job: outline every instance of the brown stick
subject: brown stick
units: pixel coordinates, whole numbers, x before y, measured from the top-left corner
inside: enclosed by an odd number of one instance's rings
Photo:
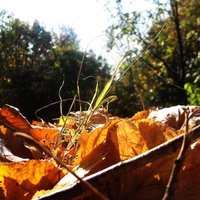
[[[164,196],[162,200],[173,200],[175,192],[175,190],[178,180],[179,175],[181,171],[181,169],[183,165],[186,158],[186,154],[192,142],[191,139],[191,135],[188,134],[188,123],[189,117],[188,119],[189,114],[189,110],[187,108],[185,111],[185,133],[183,137],[183,140],[181,148],[178,156],[174,161],[174,165],[168,182]]]
[[[104,183],[109,180],[109,181],[113,179],[115,176],[124,174],[131,171],[143,166],[144,165],[154,161],[162,157],[170,154],[175,152],[180,149],[183,140],[184,134],[181,135],[154,148],[142,154],[128,160],[121,162],[120,162],[105,169],[89,176],[82,180],[89,181],[93,186],[98,188],[101,184],[102,183]],[[71,199],[75,197],[77,197],[83,194],[83,190],[81,190],[81,184],[79,183],[75,183],[75,184],[68,188],[64,188],[53,193],[42,196],[40,199],[56,200]],[[199,125],[188,132],[188,137],[190,137],[192,142],[196,140],[196,139],[200,137],[200,125]],[[88,189],[86,187],[84,193],[88,193]]]

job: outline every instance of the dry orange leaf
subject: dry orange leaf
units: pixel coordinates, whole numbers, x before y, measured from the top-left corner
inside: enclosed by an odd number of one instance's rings
[[[37,127],[39,128],[34,128],[29,132],[31,136],[37,140],[42,144],[49,147],[57,140],[59,132],[61,132],[56,128],[51,128]]]
[[[12,106],[5,104],[0,110],[0,120],[6,125],[13,131],[17,131],[26,133],[30,134],[36,139],[39,141],[46,139],[46,140],[50,139],[55,141],[55,139],[56,138],[52,139],[53,135],[55,136],[55,133],[57,133],[60,131],[58,129],[54,127],[55,128],[36,127],[32,127],[31,125],[26,118],[22,115],[18,109]],[[50,141],[46,141],[49,143],[50,143]],[[35,121],[34,123],[36,123]]]
[[[158,145],[170,140],[178,135],[180,133],[158,122],[156,124],[153,119],[147,119],[141,118],[140,120],[126,119],[121,119],[116,117],[102,127],[96,129],[89,133],[86,131],[81,132],[80,147],[78,151],[78,160],[73,164],[77,165],[81,163],[83,171],[87,168],[89,172],[87,175],[100,171],[114,164],[128,159],[141,154]],[[106,184],[106,193],[113,199],[134,199],[134,195],[139,197],[135,199],[140,199],[140,196],[148,193],[159,198],[162,196],[165,189],[165,184],[169,177],[173,164],[173,159],[175,158],[175,154],[165,157],[131,172],[115,178],[118,180],[113,180]],[[96,155],[100,158],[103,153],[103,149],[107,151],[104,159],[94,165],[93,158],[90,160],[94,150]],[[153,190],[154,185],[158,185],[162,188],[157,188]],[[71,181],[70,180],[65,180],[66,183]],[[99,147],[103,144],[104,148]]]
[[[74,172],[81,178],[82,178],[95,166],[104,159],[108,151],[108,150],[104,143],[98,145],[93,151],[82,160],[80,164],[73,169]],[[48,191],[43,190],[39,191],[35,194],[33,198],[36,199],[41,196],[44,195],[60,190],[61,188],[65,188],[72,185],[72,184],[76,183],[77,179],[78,178],[74,177],[71,173],[68,173],[58,182],[52,190]]]
[[[96,129],[89,134],[86,132],[82,132],[80,140],[80,148],[78,152],[78,159],[75,163],[77,164],[86,156],[97,146],[103,142],[106,144],[109,150],[104,161],[102,161],[102,167],[97,170],[101,170],[104,168],[114,164],[121,161],[126,160],[133,157],[143,153],[154,147],[163,143],[177,136],[179,133],[172,129],[166,125],[161,125],[159,122],[155,123],[153,119],[134,120],[114,118],[111,122],[107,123],[105,126]]]
[[[172,129],[168,126],[160,123],[159,122],[155,123],[153,119],[145,119],[141,117],[141,120],[125,119],[114,118],[111,122],[107,124],[103,127],[96,129],[89,134],[85,132],[81,136],[80,143],[81,141],[81,146],[78,152],[79,159],[77,162],[84,158],[97,146],[103,142],[105,142],[105,144],[109,150],[105,158],[90,171],[90,174],[97,172],[116,163],[133,157],[141,154],[179,135],[179,132]],[[139,199],[141,195],[147,194],[147,192],[150,194],[161,197],[163,194],[166,185],[160,183],[164,180],[167,181],[169,177],[173,164],[173,159],[175,158],[175,154],[165,157],[138,169],[128,174],[118,177],[119,179],[117,182],[115,181],[109,184],[109,195],[114,199],[118,198],[131,199],[135,198],[133,194],[137,194]],[[161,188],[159,188],[153,192],[152,192],[154,185],[156,185],[159,184]],[[130,194],[132,196],[129,198]]]
[[[113,119],[110,122],[106,123],[103,127],[97,128],[93,131],[89,133],[87,131],[83,131],[80,136],[80,147],[77,153],[78,158],[75,162],[75,165],[79,164],[82,160],[85,157],[99,145],[105,142],[108,130],[109,129],[117,123],[119,122],[120,118],[117,118],[117,117]],[[110,149],[109,150],[110,152]]]
[[[54,163],[49,161],[33,160],[32,161],[24,162],[11,163],[11,164],[0,163],[0,185],[3,190],[6,199],[11,200],[16,199],[16,200],[20,199],[27,200],[31,199],[34,194],[39,190],[46,189],[51,189],[63,176],[63,174],[61,170],[57,167],[56,167]]]
[[[141,119],[146,118],[149,116],[150,110],[144,110],[139,112],[138,112],[130,119],[133,120],[137,120]],[[154,108],[153,110],[155,110]]]
[[[32,143],[31,144],[26,142],[26,145],[24,145],[24,140],[26,140],[25,138],[21,138],[13,136],[13,132],[17,132],[17,131],[29,134],[44,145],[50,147],[51,143],[55,142],[57,140],[59,131],[56,127],[52,128],[44,127],[39,127],[31,126],[31,125],[24,116],[20,113],[18,109],[12,106],[5,104],[0,110],[0,118],[1,122],[5,125],[1,126],[0,127],[0,137],[4,140],[6,145],[11,152],[15,155],[24,158],[43,158],[43,155],[41,151]]]
[[[87,142],[82,143],[83,146],[78,153],[81,156],[85,155],[93,145],[97,144],[101,141],[106,141],[105,143],[109,149],[105,159],[96,167],[90,172],[93,173],[105,168],[117,162],[122,161],[134,156],[139,155],[163,143],[172,139],[182,133],[171,128],[167,125],[162,124],[159,122],[155,123],[153,119],[146,119],[142,118],[141,120],[129,120],[123,119],[116,121],[110,123],[100,129],[94,130],[87,138]],[[173,154],[163,157],[138,169],[118,177],[106,184],[106,194],[113,199],[150,199],[162,199],[165,191],[168,180],[170,176],[174,161],[177,156],[178,152]],[[200,159],[196,158],[200,151],[200,146],[199,144],[194,147],[196,148],[189,151],[187,159],[182,171],[177,189],[176,197],[181,200],[184,199],[200,199],[200,182],[198,178],[200,174],[198,171],[200,164]],[[194,178],[196,173],[197,180]]]
[[[198,141],[194,147],[194,148],[189,150],[187,154],[187,156],[178,181],[176,189],[175,194],[176,199],[187,200],[189,199],[196,200],[200,199],[200,174],[199,170],[200,164],[200,156],[199,158],[200,150],[200,142]]]
[[[173,162],[176,157],[178,153],[161,158],[155,161],[132,172],[128,174],[123,175],[121,178],[124,188],[128,188],[124,191],[123,190],[117,195],[123,195],[124,199],[138,199],[136,200],[151,199],[155,200],[157,199],[161,199],[164,195],[166,187],[174,162]],[[181,200],[187,200],[189,199],[196,200],[200,199],[200,174],[199,170],[200,162],[200,158],[196,155],[199,155],[200,151],[200,145],[198,142],[194,148],[189,150],[181,172],[177,182],[177,186],[174,192],[174,199]]]
[[[0,110],[0,118],[1,122],[5,123],[11,129],[16,131],[29,132],[30,128],[31,130],[32,128],[30,124],[26,118],[20,113],[19,109],[16,108],[12,106],[5,104]]]
[[[33,157],[29,149],[24,146],[24,143],[22,138],[15,137],[13,134],[13,130],[12,132],[10,129],[3,127],[5,126],[0,126],[0,138],[3,139],[6,146],[12,153],[13,154],[20,157],[25,158],[33,158]]]
[[[77,153],[78,159],[74,161],[75,170],[81,177],[95,173],[117,163],[139,155],[159,145],[176,137],[182,132],[174,129],[178,123],[178,129],[183,125],[182,112],[179,116],[179,109],[178,112],[178,118],[172,112],[168,122],[162,123],[157,120],[155,121],[156,117],[150,117],[151,110],[138,113],[130,119],[122,119],[115,117],[103,126],[95,129],[89,133],[85,130],[81,133],[80,140],[80,147]],[[162,199],[173,165],[173,160],[177,157],[177,153],[174,153],[156,160],[128,173],[122,175],[118,175],[104,184],[102,190],[112,199]],[[30,199],[37,191],[51,189],[60,179],[60,171],[53,163],[45,161],[32,161],[25,163],[15,163],[8,165],[0,164],[0,178],[2,190],[5,196],[9,199],[15,199],[15,194],[22,199]],[[200,195],[200,188],[198,166],[200,166],[200,159],[196,158],[200,150],[200,145],[198,142],[194,148],[189,151],[187,159],[183,167],[175,196],[178,199],[199,199]],[[7,106],[0,110],[0,119],[3,117],[6,123],[15,123],[12,127],[15,131],[24,128],[24,132],[30,134],[44,145],[50,147],[58,138],[59,129],[55,128],[49,128],[41,127],[33,128],[26,123],[20,113]],[[65,187],[74,183],[77,179],[72,179],[69,173],[64,182]],[[3,127],[1,127],[1,135],[9,135]],[[18,126],[13,117],[16,117],[22,126]],[[152,112],[158,112],[154,108]],[[46,193],[41,191],[39,195]],[[180,125],[178,119],[181,120]],[[8,116],[4,113],[9,113]],[[167,120],[166,116],[164,119]]]

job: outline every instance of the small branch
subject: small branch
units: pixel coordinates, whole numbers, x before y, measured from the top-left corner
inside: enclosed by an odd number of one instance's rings
[[[135,89],[138,93],[140,97],[142,104],[143,110],[145,110],[145,106],[144,101],[142,95],[140,91],[136,86]]]
[[[181,171],[181,169],[183,165],[186,158],[186,154],[192,142],[191,139],[191,135],[188,134],[188,131],[189,111],[187,108],[185,111],[185,133],[183,137],[183,141],[182,144],[178,157],[174,160],[174,164],[169,180],[163,199],[164,200],[173,200],[176,186],[177,184],[179,175]]]
[[[58,92],[58,94],[60,101],[60,114],[64,122],[63,113],[63,108],[62,103],[63,103],[61,95],[61,91],[64,85],[65,81],[65,74],[63,74],[63,80]]]

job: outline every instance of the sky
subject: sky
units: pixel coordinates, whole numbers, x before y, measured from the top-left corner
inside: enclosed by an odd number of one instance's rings
[[[31,25],[36,19],[40,22],[42,26],[46,27],[46,30],[50,30],[53,28],[54,31],[58,31],[59,27],[63,25],[67,27],[72,27],[80,40],[80,44],[81,50],[85,51],[88,46],[87,51],[91,49],[98,55],[102,55],[111,65],[117,65],[122,58],[116,59],[116,55],[108,54],[106,50],[106,38],[105,31],[110,24],[110,14],[106,12],[103,6],[106,0],[65,0],[0,0],[0,9],[6,10],[9,13],[13,13],[14,17],[18,18],[23,21],[28,21]],[[125,10],[127,11],[130,9],[138,10],[145,9],[150,7],[147,1],[143,0],[126,0],[124,6]],[[130,7],[129,1],[133,5]],[[97,38],[94,40],[92,39]]]
[[[0,0],[0,8],[5,10],[9,13],[13,13],[14,17],[18,18],[23,21],[27,21],[31,24],[36,19],[48,30],[58,30],[58,27],[63,25],[68,26],[74,28],[74,32],[77,34],[79,39],[81,39],[80,45],[84,51],[88,45],[88,50],[92,48],[97,54],[101,54],[105,49],[102,44],[106,37],[104,31],[109,25],[108,19],[110,17],[108,13],[104,12],[103,4],[94,0],[33,0]],[[96,36],[98,38],[93,40]]]

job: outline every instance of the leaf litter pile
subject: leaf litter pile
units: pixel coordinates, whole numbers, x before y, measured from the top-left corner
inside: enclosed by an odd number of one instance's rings
[[[77,117],[72,117],[66,120],[61,118],[59,123],[53,125],[35,121],[30,124],[17,108],[5,104],[0,110],[1,159],[0,166],[0,199],[94,199],[162,199],[168,187],[167,199],[173,196],[171,199],[200,199],[200,144],[198,140],[200,136],[199,117],[199,108],[194,106],[176,106],[159,110],[154,108],[136,113],[132,118],[122,118],[109,116],[104,110],[100,109],[94,112],[90,120],[91,128],[82,130],[78,132],[79,126]],[[186,150],[182,164],[177,160],[181,146]],[[172,170],[175,163],[180,168],[178,172],[173,175]],[[185,138],[189,138],[189,143],[184,147],[182,144]],[[169,178],[175,178],[170,185]]]

